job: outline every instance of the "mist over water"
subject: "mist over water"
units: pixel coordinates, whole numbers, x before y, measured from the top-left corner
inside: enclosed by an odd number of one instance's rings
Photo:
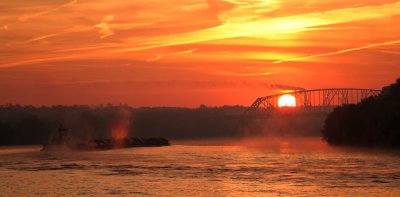
[[[186,196],[190,195],[221,196],[280,196],[322,196],[328,193],[332,196],[343,195],[350,196],[400,196],[400,154],[393,152],[330,147],[318,138],[272,138],[260,138],[189,141],[172,141],[174,145],[167,147],[118,149],[103,151],[73,152],[39,152],[40,146],[20,146],[0,148],[0,189],[2,196],[79,196],[143,196],[147,195],[156,196]]]

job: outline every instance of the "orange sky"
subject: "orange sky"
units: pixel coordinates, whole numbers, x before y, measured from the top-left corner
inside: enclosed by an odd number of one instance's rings
[[[400,75],[400,6],[400,1],[392,0],[323,0],[154,0],[123,0],[119,1],[103,0],[45,0],[29,1],[1,0],[0,8],[0,104],[15,103],[34,105],[124,103],[134,106],[186,106],[193,107],[203,104],[214,106],[219,105],[249,105],[258,97],[279,92],[283,89],[302,87],[307,89],[343,87],[378,88],[395,81]]]

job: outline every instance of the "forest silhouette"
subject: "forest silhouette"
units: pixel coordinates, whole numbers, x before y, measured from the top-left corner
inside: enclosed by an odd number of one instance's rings
[[[67,125],[71,131],[71,137],[78,142],[83,142],[94,139],[112,139],[112,129],[122,123],[126,126],[128,137],[166,137],[172,139],[234,137],[240,135],[241,125],[244,125],[243,118],[246,107],[240,106],[207,107],[202,105],[198,108],[153,107],[151,108],[135,108],[125,105],[117,105],[110,105],[90,106],[81,105],[71,106],[61,106],[41,107],[14,105],[6,105],[0,106],[0,145],[40,144],[45,142],[52,136],[57,135],[57,130],[60,124]]]
[[[305,116],[284,113],[264,114],[251,113],[248,107],[238,106],[209,107],[202,105],[196,108],[157,107],[135,108],[125,105],[115,106],[111,105],[89,106],[80,105],[72,106],[62,106],[40,107],[13,105],[0,106],[0,145],[38,144],[45,143],[50,139],[57,136],[57,131],[60,124],[66,125],[70,130],[72,140],[78,143],[86,142],[95,139],[113,139],[113,130],[127,130],[121,132],[129,134],[125,137],[163,137],[171,140],[188,139],[218,139],[269,136],[279,137],[288,136],[318,136],[325,117],[318,114]]]
[[[400,148],[400,78],[395,83],[383,88],[380,95],[373,97],[369,97],[356,104],[346,105],[335,108],[333,112],[327,116],[322,132],[323,137],[329,144],[336,145],[372,147]]]

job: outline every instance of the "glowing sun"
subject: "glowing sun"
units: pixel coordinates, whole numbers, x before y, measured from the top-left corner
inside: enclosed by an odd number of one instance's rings
[[[289,94],[284,94],[286,95],[282,95],[279,99],[278,102],[278,106],[281,107],[295,107],[296,105],[296,98],[293,96]]]

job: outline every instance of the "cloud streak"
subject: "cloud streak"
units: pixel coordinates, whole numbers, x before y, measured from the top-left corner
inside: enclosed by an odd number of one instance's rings
[[[85,32],[90,31],[96,28],[99,29],[100,39],[101,39],[105,38],[114,34],[114,30],[110,27],[109,23],[113,20],[114,20],[114,16],[112,15],[108,15],[99,23],[93,26],[76,26],[69,28],[63,30],[63,31],[46,35],[41,36],[33,38],[22,43],[24,44],[28,44],[34,42],[43,40],[51,38],[68,34],[73,33]]]
[[[105,17],[99,24],[95,25],[99,30],[100,37],[101,39],[105,38],[114,34],[114,30],[110,28],[109,23],[114,20],[114,16],[113,15],[109,15]]]
[[[358,47],[345,49],[337,51],[326,53],[319,54],[301,57],[286,59],[275,61],[272,63],[281,63],[293,61],[302,61],[315,58],[321,57],[338,55],[348,53],[362,50],[372,48],[384,46],[400,44],[400,40],[395,40],[397,41],[393,41],[378,43],[371,44],[364,46]]]
[[[34,13],[22,15],[17,19],[21,22],[26,22],[31,19],[34,18],[48,14],[52,13],[64,8],[68,8],[73,6],[78,3],[78,0],[73,0],[66,3],[53,8],[46,10]]]
[[[368,6],[342,9],[332,10],[324,12],[317,12],[285,17],[279,17],[270,19],[261,17],[254,19],[255,16],[244,17],[240,15],[226,16],[225,22],[221,25],[203,30],[181,34],[168,36],[167,37],[163,36],[156,38],[137,42],[137,38],[128,40],[128,43],[134,44],[134,47],[121,48],[114,51],[117,52],[127,52],[153,48],[187,44],[203,42],[215,40],[242,37],[250,37],[260,35],[266,36],[271,39],[280,34],[297,33],[297,32],[306,31],[310,28],[321,26],[378,18],[392,16],[400,14],[400,2],[394,3],[375,6]],[[238,4],[236,5],[240,7],[242,5]]]
[[[181,51],[169,53],[161,55],[159,54],[153,57],[149,58],[146,59],[147,62],[152,62],[160,60],[166,57],[175,55],[180,54],[182,55],[187,54],[191,54],[197,51],[198,49],[199,48],[195,48],[193,49],[192,49]]]
[[[63,30],[63,31],[46,35],[41,36],[33,38],[22,43],[24,44],[28,44],[30,43],[39,41],[51,38],[68,34],[73,33],[84,32],[89,31],[93,29],[93,27],[87,26],[74,26],[74,27],[66,29]]]
[[[65,82],[54,82],[54,84],[61,85],[74,85],[78,84],[82,85],[105,84],[111,84],[115,85],[120,84],[125,84],[130,87],[135,88],[156,88],[154,89],[163,88],[168,88],[181,89],[179,88],[188,89],[197,89],[234,88],[264,89],[267,90],[305,90],[305,88],[291,85],[280,84],[274,83],[269,83],[261,81],[249,81],[217,80],[117,80],[97,80],[87,81]]]

